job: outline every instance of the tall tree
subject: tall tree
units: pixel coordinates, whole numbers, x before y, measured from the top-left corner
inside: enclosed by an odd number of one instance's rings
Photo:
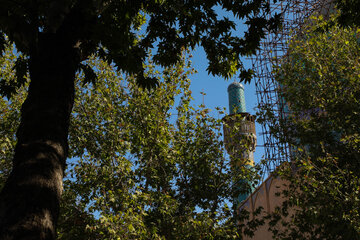
[[[30,83],[27,98],[22,106],[21,113],[21,122],[17,132],[17,141],[11,174],[2,190],[0,197],[0,238],[13,239],[54,239],[66,159],[68,152],[67,140],[70,114],[73,106],[75,72],[81,69],[86,73],[87,81],[94,81],[96,76],[89,66],[81,63],[91,54],[96,54],[110,63],[114,63],[121,70],[129,74],[136,75],[138,82],[143,86],[152,86],[156,84],[156,79],[144,76],[143,64],[148,50],[157,43],[157,52],[154,56],[155,63],[166,66],[176,63],[183,48],[193,48],[200,43],[205,48],[209,62],[208,73],[228,76],[243,68],[239,57],[254,52],[265,28],[272,29],[276,27],[279,17],[266,20],[264,14],[270,10],[267,1],[146,1],[70,0],[64,1],[0,0],[0,46],[2,51],[6,35],[24,57],[18,59],[15,67],[17,76],[12,82],[1,81],[1,93],[9,95],[25,82],[24,76],[29,69]],[[232,12],[238,19],[245,19],[250,28],[241,39],[230,32],[237,26],[227,18],[219,18],[214,9],[216,6]],[[147,24],[142,38],[137,37],[138,29],[146,20]]]
[[[166,68],[158,89],[149,91],[138,88],[132,78],[119,79],[107,64],[96,61],[96,67],[103,70],[99,76],[104,84],[97,84],[80,90],[75,106],[75,112],[70,133],[70,143],[72,155],[80,157],[72,172],[77,181],[66,181],[71,194],[75,192],[79,200],[75,206],[79,209],[88,208],[81,211],[89,215],[98,214],[99,220],[85,219],[83,225],[88,225],[87,231],[102,239],[191,239],[223,237],[225,239],[235,239],[237,231],[233,223],[231,211],[224,205],[231,199],[229,161],[224,160],[221,136],[221,121],[208,116],[207,110],[202,108],[195,110],[191,105],[190,81],[186,76],[192,71],[185,68],[184,62],[180,62],[174,67]],[[65,240],[69,229],[75,229],[72,223],[70,228],[60,226],[62,235]],[[152,65],[146,73],[155,76],[159,76]],[[62,225],[66,220],[61,218]]]
[[[278,70],[277,79],[281,87],[281,96],[289,110],[286,117],[275,130],[281,140],[290,143],[292,147],[293,165],[284,165],[277,171],[285,179],[289,180],[289,188],[284,193],[287,200],[270,216],[274,238],[283,239],[360,239],[360,201],[359,197],[360,181],[359,169],[360,165],[359,130],[360,63],[359,28],[342,28],[336,22],[337,16],[331,16],[328,22],[320,18],[312,18],[309,24],[291,40],[287,54]]]

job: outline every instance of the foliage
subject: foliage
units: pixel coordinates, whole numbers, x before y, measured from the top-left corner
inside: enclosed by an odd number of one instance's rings
[[[80,70],[84,75],[84,83],[97,83],[98,70],[85,61],[93,55],[110,65],[134,78],[139,86],[148,89],[162,84],[157,77],[146,73],[144,64],[149,58],[149,50],[155,49],[152,60],[157,66],[168,67],[177,64],[181,59],[181,54],[184,49],[193,49],[199,45],[203,47],[209,60],[208,73],[229,78],[239,70],[244,81],[250,81],[251,72],[245,70],[240,58],[253,53],[259,46],[259,40],[264,37],[265,32],[276,29],[280,21],[280,15],[269,16],[269,1],[229,1],[225,0],[213,1],[181,1],[138,0],[126,1],[98,0],[69,0],[65,1],[49,0],[22,0],[16,1],[0,0],[0,51],[4,50],[7,38],[16,48],[19,54],[14,66],[15,76],[11,79],[0,79],[0,94],[10,97],[27,83],[26,75],[29,71],[30,80],[27,98],[21,109],[21,122],[16,135],[17,141],[13,162],[15,163],[8,179],[0,194],[0,238],[18,239],[22,236],[39,239],[55,239],[60,197],[62,193],[62,180],[68,154],[68,132],[71,112],[74,101],[75,73]],[[143,177],[165,170],[174,171],[175,167],[166,160],[165,155],[153,156],[153,154],[164,154],[164,148],[158,147],[144,151],[141,147],[135,147],[129,153],[148,158],[157,171],[147,172],[144,159],[135,163],[145,167],[139,181],[143,181]],[[170,137],[162,139],[153,139],[154,133],[161,132],[167,127],[160,114],[155,122],[165,125],[129,139],[143,143],[143,137],[150,137],[154,144],[172,144]],[[219,7],[238,20],[244,20],[248,28],[242,37],[235,31],[239,28],[235,22],[217,14]],[[149,187],[171,180],[167,175],[159,178],[149,178]],[[165,166],[154,163],[155,159],[164,159]],[[145,115],[139,126],[147,122],[148,115]],[[94,147],[99,147],[99,139],[95,139]],[[137,108],[135,114],[143,114]],[[125,163],[118,168],[127,168]],[[155,112],[145,112],[150,115]]]
[[[284,165],[278,170],[278,174],[289,181],[290,188],[284,193],[288,200],[276,212],[269,216],[273,223],[270,227],[277,239],[360,239],[360,201],[359,197],[360,181],[359,167],[360,147],[359,119],[360,107],[359,103],[360,85],[360,49],[359,40],[360,28],[341,28],[337,23],[330,27],[328,23],[320,17],[312,19],[302,32],[290,41],[288,52],[277,72],[277,80],[281,88],[281,96],[290,110],[286,116],[274,130],[281,134],[287,133],[279,140],[288,142],[292,145],[293,165]],[[292,220],[284,221],[282,230],[277,227],[276,222],[281,223],[281,219],[290,218]],[[335,15],[329,21],[335,22]]]
[[[164,80],[155,91],[144,90],[136,86],[132,78],[122,79],[113,72],[110,67],[103,63],[96,63],[105,84],[91,87],[78,93],[80,97],[75,108],[76,114],[73,119],[71,138],[74,156],[80,157],[79,162],[74,166],[73,173],[77,181],[69,184],[77,191],[83,205],[90,205],[89,212],[100,214],[99,219],[87,227],[90,231],[101,232],[102,238],[141,239],[167,239],[214,238],[220,230],[222,236],[226,236],[218,225],[218,221],[231,216],[230,211],[224,212],[224,199],[228,199],[228,189],[230,185],[227,166],[224,162],[221,141],[219,137],[220,122],[208,116],[206,109],[195,110],[190,107],[191,94],[187,77],[192,70],[187,70],[184,62],[165,70]],[[159,75],[150,61],[149,75]],[[175,114],[173,109],[177,97],[181,99]]]
[[[0,118],[0,132],[1,136],[0,141],[0,188],[1,190],[5,181],[8,176],[11,169],[11,159],[13,156],[13,150],[15,146],[15,136],[16,130],[19,124],[20,112],[20,108],[26,96],[26,92],[25,92],[23,87],[16,96],[11,99],[0,98],[0,107],[1,111]],[[13,70],[16,61],[16,57],[13,53],[14,47],[8,43],[7,44],[2,57],[0,57],[0,78],[5,80],[3,83],[9,86],[9,81],[14,78],[15,74]]]
[[[279,24],[281,15],[275,15],[265,19],[265,15],[269,12],[269,3],[265,1],[246,2],[242,1],[142,1],[111,1],[107,0],[97,1],[70,0],[61,2],[55,1],[37,1],[36,4],[30,0],[14,1],[2,0],[0,14],[0,53],[4,48],[6,34],[11,42],[16,44],[17,50],[27,56],[17,63],[18,76],[13,85],[19,87],[24,83],[23,78],[29,58],[37,52],[43,44],[51,44],[58,39],[61,44],[68,44],[75,48],[78,56],[74,56],[74,62],[79,66],[75,67],[87,72],[86,82],[95,81],[95,75],[89,66],[79,63],[94,53],[108,63],[115,63],[118,69],[131,74],[136,74],[138,83],[145,87],[155,86],[157,80],[152,78],[145,77],[142,63],[146,60],[148,50],[156,46],[157,51],[154,56],[155,63],[162,66],[170,66],[180,60],[181,52],[183,48],[194,48],[199,44],[205,49],[209,62],[208,69],[209,73],[228,77],[236,73],[239,68],[245,80],[249,81],[251,77],[240,60],[240,56],[252,54],[259,45],[259,41],[264,35],[265,30],[274,30]],[[222,8],[230,13],[237,19],[245,19],[249,29],[242,38],[236,31],[236,23],[228,18],[218,16],[215,8]],[[10,96],[16,90],[13,88],[0,89]]]
[[[229,162],[225,157],[221,133],[222,122],[209,115],[210,111],[203,106],[196,108],[192,107],[189,75],[195,71],[183,54],[182,60],[176,66],[159,70],[149,59],[146,74],[162,79],[157,90],[142,89],[135,84],[135,79],[115,70],[113,66],[93,56],[87,63],[96,70],[99,80],[96,84],[83,84],[83,75],[79,74],[77,82],[77,96],[73,112],[69,138],[71,159],[68,165],[68,176],[64,183],[65,190],[62,198],[61,215],[58,225],[59,239],[236,239],[238,230],[234,222],[232,208],[227,206],[233,199],[232,186],[233,177],[230,171]],[[0,148],[6,154],[2,159],[1,184],[4,182],[11,165],[11,150],[15,142],[15,131],[18,123],[19,109],[23,98],[14,97],[9,101],[1,98],[4,113],[2,117],[2,142],[10,141],[11,145]],[[10,66],[1,73],[8,74],[14,63],[13,53],[11,49],[1,59]],[[22,89],[17,96],[23,96],[26,89]]]

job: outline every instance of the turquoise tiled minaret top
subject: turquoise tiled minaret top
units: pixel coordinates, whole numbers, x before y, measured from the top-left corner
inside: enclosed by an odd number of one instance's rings
[[[245,98],[244,91],[244,87],[241,83],[237,82],[232,82],[228,87],[227,92],[228,90],[229,102],[230,114],[241,113],[245,113],[246,111]]]

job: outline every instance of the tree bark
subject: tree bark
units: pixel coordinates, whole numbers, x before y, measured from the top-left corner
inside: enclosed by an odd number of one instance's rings
[[[56,225],[59,212],[59,203],[62,191],[62,183],[68,150],[68,144],[67,140],[70,117],[74,100],[74,83],[77,60],[76,52],[70,43],[63,41],[61,37],[56,34],[40,33],[38,43],[32,50],[30,55],[29,70],[31,80],[27,97],[21,109],[21,122],[17,134],[18,141],[16,145],[12,171],[0,195],[0,240],[14,239],[19,240],[28,239],[47,240],[56,238]]]

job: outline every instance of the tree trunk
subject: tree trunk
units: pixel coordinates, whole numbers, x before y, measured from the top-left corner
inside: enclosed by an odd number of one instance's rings
[[[70,116],[74,100],[74,82],[77,63],[74,48],[55,34],[40,33],[38,43],[31,53],[29,67],[31,83],[29,87],[28,96],[21,109],[21,122],[17,134],[18,141],[16,145],[12,171],[0,195],[0,240],[14,239],[18,240],[27,239],[56,239],[56,225],[59,212],[59,203],[62,191],[62,183],[68,150],[67,140]]]

